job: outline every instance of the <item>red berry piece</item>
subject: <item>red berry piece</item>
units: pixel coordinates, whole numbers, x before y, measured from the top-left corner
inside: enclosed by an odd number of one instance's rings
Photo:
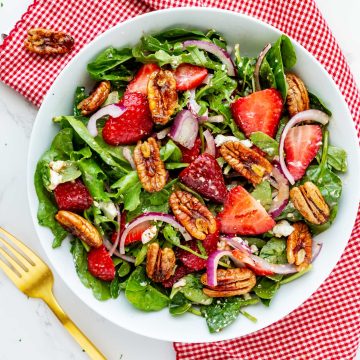
[[[160,70],[160,67],[156,64],[150,63],[144,65],[139,69],[134,78],[128,85],[127,88],[127,92],[138,92],[147,95],[147,86],[149,79],[150,75],[154,72]]]
[[[201,141],[198,137],[195,141],[194,145],[191,149],[187,149],[187,148],[181,145],[178,145],[182,153],[182,162],[186,163],[190,163],[196,159],[200,154]]]
[[[179,178],[181,182],[205,197],[217,203],[223,203],[226,197],[227,192],[221,168],[214,157],[208,153],[204,153],[199,156],[185,169],[180,173]]]
[[[175,78],[176,82],[176,89],[179,91],[183,91],[193,89],[199,86],[207,76],[208,72],[206,68],[193,65],[184,63],[177,67],[174,73]]]
[[[54,193],[55,200],[59,209],[78,213],[83,211],[89,208],[92,204],[93,200],[87,188],[80,179],[76,179],[75,181],[71,181],[60,184],[55,188]]]
[[[87,257],[88,267],[89,272],[95,277],[105,281],[112,281],[115,277],[115,267],[113,262],[109,254],[104,245],[100,246],[102,247],[96,248],[92,248],[89,252]]]

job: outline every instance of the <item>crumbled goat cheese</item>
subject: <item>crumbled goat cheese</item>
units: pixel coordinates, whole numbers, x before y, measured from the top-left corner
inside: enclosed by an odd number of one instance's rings
[[[144,231],[141,236],[142,243],[145,244],[152,240],[157,233],[157,227],[154,225]]]
[[[64,168],[66,167],[66,162],[61,160],[57,160],[59,161],[52,161],[49,163],[49,167],[54,171],[58,173]]]
[[[294,228],[285,220],[280,220],[282,221],[278,222],[272,230],[272,234],[273,233],[275,237],[280,237],[284,236],[285,237],[290,235],[294,230]]]
[[[51,169],[50,170],[50,185],[48,187],[49,190],[54,190],[61,182],[62,184],[62,176],[57,172]]]
[[[239,142],[243,144],[245,146],[249,148],[253,145],[251,141],[247,139],[245,140],[241,140],[237,138],[234,136],[225,136],[220,134],[215,137],[215,143],[217,147],[221,146],[223,144],[229,141],[235,142]]]
[[[183,278],[181,279],[175,283],[174,282],[173,288],[177,288],[182,287],[186,285],[186,280],[187,279]]]
[[[250,247],[251,253],[256,254],[258,253],[258,249],[256,245],[254,244],[253,243]]]
[[[101,202],[99,203],[99,207],[103,212],[108,219],[113,220],[117,215],[117,210],[113,202],[109,201],[110,202]]]

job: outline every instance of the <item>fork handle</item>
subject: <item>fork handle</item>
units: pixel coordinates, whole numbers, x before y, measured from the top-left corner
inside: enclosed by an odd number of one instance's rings
[[[68,331],[78,343],[85,351],[92,360],[106,360],[106,358],[96,347],[65,313],[56,300],[51,291],[50,293],[43,297],[43,299],[45,302]]]

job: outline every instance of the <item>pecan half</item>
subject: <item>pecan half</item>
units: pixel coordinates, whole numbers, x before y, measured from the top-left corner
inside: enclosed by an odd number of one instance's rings
[[[192,237],[200,240],[204,240],[207,234],[214,234],[217,228],[216,220],[210,211],[196,198],[189,193],[184,191],[175,191],[170,195],[169,202],[170,206],[177,220],[182,224]]]
[[[225,161],[235,170],[255,185],[261,183],[262,179],[265,175],[270,174],[272,170],[272,166],[269,161],[260,155],[256,152],[248,148],[239,142],[229,141],[220,146],[220,152]]]
[[[293,187],[290,191],[290,197],[296,209],[302,214],[305,219],[311,223],[319,225],[324,223],[328,221],[330,213],[330,210],[321,193],[317,186],[311,182],[307,182],[297,187]]]
[[[55,216],[56,220],[61,224],[61,226],[72,234],[80,239],[90,246],[95,247],[99,247],[103,244],[103,240],[97,229],[87,220],[81,216],[72,212],[68,211],[60,210]]]
[[[301,271],[307,268],[311,262],[312,258],[312,239],[311,234],[308,227],[305,223],[301,222],[293,223],[294,231],[289,236],[287,240],[287,259],[289,264],[295,264],[297,270]]]
[[[148,91],[148,98],[149,106],[152,116],[154,123],[164,125],[169,121],[170,117],[174,112],[178,105],[178,98],[176,90],[176,81],[172,72],[167,70],[161,70],[154,72],[150,75],[147,87]]]
[[[288,90],[286,100],[288,111],[291,117],[302,111],[309,109],[309,99],[308,92],[302,80],[293,73],[286,74],[286,79],[288,86]]]
[[[207,287],[202,289],[205,294],[211,297],[229,297],[244,294],[250,292],[256,283],[256,278],[254,273],[250,269],[246,268],[238,268],[234,269],[217,269],[217,286],[213,287],[208,285],[207,280],[207,275],[206,273],[201,276],[201,283]]]
[[[173,249],[167,248],[161,249],[158,243],[153,243],[148,246],[147,253],[146,271],[149,278],[156,282],[162,282],[170,278],[174,271],[176,258]]]
[[[90,95],[90,96],[80,102],[77,107],[81,112],[82,115],[86,116],[100,108],[100,106],[104,103],[108,96],[110,92],[111,87],[109,81],[101,81],[94,90]]]
[[[164,164],[160,157],[160,152],[159,147],[155,139],[150,137],[148,140],[143,142],[139,141],[134,150],[134,160],[140,181],[146,191],[151,192],[156,192],[161,190],[165,186],[167,178],[167,172]]]
[[[63,32],[49,29],[35,28],[28,30],[28,36],[24,43],[25,48],[31,52],[41,55],[62,55],[70,52],[74,44],[74,39],[69,35]]]

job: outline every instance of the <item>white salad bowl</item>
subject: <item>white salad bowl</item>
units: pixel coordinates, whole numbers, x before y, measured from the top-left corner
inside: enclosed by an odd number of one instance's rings
[[[34,174],[37,161],[48,148],[59,127],[51,122],[54,116],[72,113],[73,94],[78,85],[92,86],[85,67],[96,55],[109,46],[122,47],[136,44],[144,33],[152,33],[173,27],[180,27],[204,29],[213,28],[219,31],[231,45],[240,43],[242,54],[256,56],[266,43],[275,41],[281,33],[273,27],[251,17],[224,10],[200,8],[179,8],[149,13],[119,24],[98,37],[79,52],[60,74],[49,91],[39,111],[33,128],[28,159],[28,196],[34,224],[40,241],[47,255],[49,262],[71,290],[87,305],[97,313],[121,327],[148,337],[170,341],[195,342],[209,342],[239,337],[261,329],[279,320],[297,308],[314,293],[334,269],[347,244],[355,220],[359,197],[359,155],[354,124],[346,104],[336,85],[328,74],[312,55],[293,40],[298,59],[294,72],[298,72],[311,91],[320,97],[333,112],[329,128],[332,145],[343,147],[348,153],[348,172],[342,176],[343,190],[337,217],[330,229],[317,236],[317,240],[324,243],[322,250],[315,262],[312,270],[298,280],[282,286],[274,298],[269,308],[259,304],[249,307],[248,311],[259,320],[255,324],[242,316],[233,324],[218,334],[210,334],[204,319],[190,314],[174,318],[166,309],[161,311],[148,313],[137,310],[127,301],[122,293],[118,299],[101,302],[94,298],[91,291],[84,287],[77,276],[70,251],[70,242],[65,240],[62,246],[54,250],[51,246],[53,237],[49,229],[39,225],[36,217],[38,202],[33,183]]]

